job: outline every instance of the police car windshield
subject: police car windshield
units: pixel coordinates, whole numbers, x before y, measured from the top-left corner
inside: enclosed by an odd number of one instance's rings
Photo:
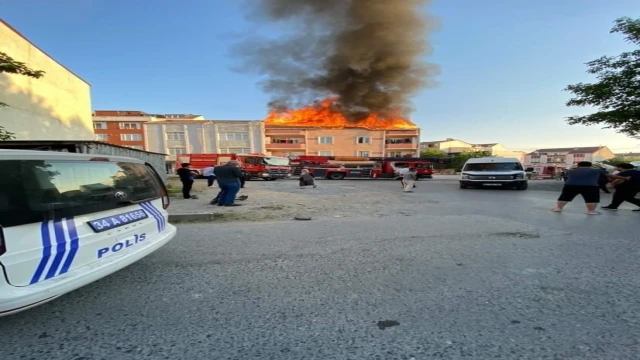
[[[153,173],[144,164],[105,162],[79,161],[68,161],[10,160],[1,162],[4,176],[0,178],[0,226],[13,226],[46,220],[75,216],[127,206],[134,202],[161,198],[161,186]]]

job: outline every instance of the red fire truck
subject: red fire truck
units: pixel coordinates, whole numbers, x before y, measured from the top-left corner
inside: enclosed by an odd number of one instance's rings
[[[340,157],[326,156],[299,156],[291,159],[291,164],[294,169],[294,174],[298,175],[303,168],[308,169],[317,178],[322,178],[334,180],[339,180],[349,178],[369,178],[392,179],[397,177],[397,170],[403,168],[415,168],[419,178],[433,178],[433,164],[446,161],[446,159],[416,158],[399,157],[387,158]]]
[[[180,167],[182,163],[190,163],[192,168],[201,171],[205,168],[224,164],[230,160],[238,160],[240,163],[245,173],[245,179],[248,180],[255,178],[260,178],[269,181],[291,177],[291,168],[289,159],[285,157],[268,156],[263,154],[181,154],[176,156],[176,168]]]

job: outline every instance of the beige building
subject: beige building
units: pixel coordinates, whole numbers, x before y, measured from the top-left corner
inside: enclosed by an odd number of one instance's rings
[[[448,139],[440,141],[420,142],[420,150],[423,151],[430,149],[437,149],[449,155],[454,155],[466,152],[489,152],[492,156],[507,157],[513,157],[517,158],[522,162],[524,162],[526,153],[524,151],[510,150],[498,143],[475,144],[452,138],[448,138]]]
[[[404,130],[372,130],[357,128],[334,129],[267,126],[265,130],[266,138],[266,148],[269,153],[275,156],[289,156],[308,155],[333,156],[382,157],[418,156],[420,129]]]
[[[29,68],[46,72],[42,78],[36,79],[20,75],[0,73],[0,102],[7,104],[7,107],[0,107],[0,123],[6,130],[15,134],[17,140],[94,140],[94,135],[91,108],[90,84],[59,63],[5,22],[0,19],[0,50],[17,61],[24,62]]]
[[[524,163],[530,166],[551,166],[567,168],[582,161],[599,162],[610,159],[615,158],[615,154],[606,146],[597,146],[593,147],[556,148],[539,149],[526,155]]]

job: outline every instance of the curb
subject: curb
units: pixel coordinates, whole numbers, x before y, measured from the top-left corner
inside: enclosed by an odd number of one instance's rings
[[[197,214],[169,214],[168,221],[171,223],[198,222],[213,221],[218,217],[218,214],[210,213],[199,213],[201,214],[195,213]]]

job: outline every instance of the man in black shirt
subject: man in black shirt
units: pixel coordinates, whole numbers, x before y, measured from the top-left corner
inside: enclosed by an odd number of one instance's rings
[[[220,166],[215,168],[215,173],[221,192],[219,197],[218,206],[241,206],[234,203],[236,196],[240,189],[240,182],[243,175],[237,160],[231,160],[226,165]]]
[[[635,197],[640,191],[640,171],[635,169],[635,167],[631,164],[624,163],[616,165],[619,172],[617,175],[610,175],[608,176],[614,179],[625,180],[616,186],[616,190],[613,196],[611,204],[601,208],[608,210],[617,210],[622,203],[626,201],[639,207],[639,208],[632,211],[640,212],[640,199],[636,199]]]
[[[184,199],[197,199],[197,196],[190,194],[194,181],[194,175],[197,174],[197,171],[190,169],[190,164],[188,163],[181,164],[181,168],[176,171],[179,176],[183,186],[182,189]]]

